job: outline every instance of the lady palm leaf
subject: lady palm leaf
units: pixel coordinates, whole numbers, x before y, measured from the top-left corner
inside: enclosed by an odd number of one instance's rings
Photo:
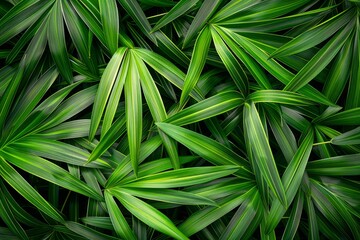
[[[355,0],[339,1],[241,0],[206,1],[94,0],[9,0],[0,2],[0,170],[0,239],[164,239],[169,237],[177,239],[324,239],[358,239],[360,211],[359,190],[360,128],[359,91],[359,3]]]

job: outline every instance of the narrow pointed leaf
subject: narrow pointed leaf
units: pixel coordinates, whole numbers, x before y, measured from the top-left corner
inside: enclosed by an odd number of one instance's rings
[[[107,134],[111,127],[116,113],[120,111],[119,108],[120,99],[122,95],[127,75],[129,69],[130,59],[129,54],[128,54],[124,57],[123,62],[122,62],[113,87],[106,106],[104,117],[101,128],[101,139]]]
[[[113,56],[107,66],[104,72],[100,81],[99,87],[95,98],[94,103],[91,119],[91,126],[89,132],[89,137],[91,141],[95,135],[105,108],[106,103],[108,99],[115,81],[120,65],[125,54],[127,49],[125,48],[119,48]]]
[[[66,222],[61,215],[31,186],[13,167],[6,162],[2,156],[0,156],[0,174],[5,181],[10,185],[21,195],[28,201],[41,211],[56,221],[61,223]]]
[[[91,46],[89,45],[88,38],[89,31],[86,26],[81,20],[79,16],[77,15],[75,11],[71,6],[71,4],[67,1],[60,1],[62,6],[62,12],[65,23],[70,36],[80,56],[82,61],[86,64],[88,68],[92,73],[96,75],[98,74],[98,70],[96,66],[94,61],[89,54]]]
[[[34,175],[47,180],[68,189],[93,198],[102,201],[102,196],[100,195],[94,190],[73,176],[65,170],[58,166],[42,158],[28,154],[19,154],[19,152],[9,147],[5,149],[3,156],[10,162],[16,166]]]
[[[336,55],[340,50],[350,35],[354,24],[351,22],[340,31],[310,60],[294,77],[285,87],[284,90],[291,91],[296,91],[300,89],[316,77],[330,62]]]
[[[141,86],[147,103],[154,120],[158,122],[166,119],[167,115],[163,101],[159,92],[151,75],[143,61],[138,57],[134,55],[140,77]],[[160,136],[167,151],[172,161],[174,169],[180,168],[180,164],[177,149],[176,142],[168,137],[168,136],[160,132]]]
[[[295,198],[293,206],[285,229],[282,238],[282,240],[289,239],[293,239],[295,236],[297,232],[298,228],[300,224],[302,213],[304,203],[304,199],[302,191],[299,191],[296,198]]]
[[[106,1],[99,1],[100,12],[102,21],[105,39],[107,43],[108,49],[109,49],[111,54],[115,53],[118,47],[118,43],[119,21],[119,16],[118,9],[116,4],[116,0],[108,0]]]
[[[225,176],[232,174],[238,170],[238,166],[213,166],[211,167],[198,167],[179,169],[156,174],[143,177],[136,180],[125,185],[126,187],[145,188],[175,188],[204,183]]]
[[[67,221],[64,225],[70,230],[77,234],[78,237],[79,235],[85,238],[85,239],[94,240],[115,240],[119,238],[112,237],[106,234],[104,234],[100,232],[88,227],[76,222]]]
[[[112,173],[108,179],[106,183],[105,187],[109,188],[114,186],[116,185],[126,176],[133,170],[130,155],[127,155],[118,166]],[[143,161],[158,148],[161,144],[161,138],[158,136],[152,138],[147,141],[142,143],[140,150],[140,153],[139,162]]]
[[[158,30],[163,27],[169,23],[173,21],[184,14],[199,1],[197,0],[181,0],[164,16],[158,21],[154,27],[153,26],[152,32],[154,32]]]
[[[157,41],[155,37],[150,33],[151,31],[151,27],[149,22],[141,7],[137,1],[127,0],[118,0],[121,5],[127,12],[132,18],[140,29],[153,43],[157,44]]]
[[[124,115],[122,115],[116,120],[109,130],[96,146],[89,157],[88,162],[91,162],[97,159],[114,144],[114,142],[124,134],[126,130],[126,119]]]
[[[114,197],[109,194],[108,191],[105,191],[105,200],[109,213],[112,225],[113,225],[114,229],[118,236],[124,239],[135,240],[136,238],[128,223],[127,222],[120,209],[117,205],[114,199]]]
[[[222,1],[218,0],[205,0],[202,4],[191,24],[186,34],[185,38],[183,42],[183,48],[187,46],[190,42],[198,33],[204,26],[214,13]]]
[[[299,190],[299,187],[302,181],[305,171],[306,165],[308,161],[312,148],[314,136],[314,132],[310,129],[307,134],[300,146],[297,150],[294,156],[287,167],[282,177],[282,181],[285,189],[287,202],[290,204],[293,200]],[[268,219],[270,221],[266,223],[266,232],[270,233],[270,232],[274,230],[276,226],[280,221],[287,209],[283,207],[279,201],[275,200],[272,205],[269,214]]]
[[[139,188],[126,188],[121,187],[120,191],[130,194],[130,195],[151,200],[176,204],[185,205],[211,205],[216,206],[217,204],[213,201],[207,198],[191,193],[182,191],[167,189],[161,189]]]
[[[315,46],[328,38],[334,34],[352,19],[354,14],[354,10],[348,10],[340,13],[326,21],[312,28],[298,36],[281,47],[272,53],[270,57],[277,57],[291,55],[295,54],[299,52],[304,51],[310,48]]]
[[[166,123],[157,123],[157,125],[163,132],[173,138],[177,141],[184,145],[202,157],[215,165],[235,165],[241,167],[236,174],[237,176],[245,178],[252,178],[252,175],[249,171],[248,167],[248,163],[245,159],[238,155],[230,149],[211,139],[202,135],[186,129],[181,127]]]
[[[116,197],[117,197],[124,207],[130,211],[133,214],[140,220],[151,227],[172,237],[176,239],[188,239],[182,232],[178,230],[178,229],[171,220],[162,213],[150,205],[135,197],[129,194],[119,191],[110,190],[110,194],[111,193]]]
[[[187,76],[182,71],[171,62],[162,56],[148,50],[144,49],[137,49],[133,51],[136,51],[142,59],[156,71],[166,78],[167,79],[178,88],[183,89],[185,76]],[[204,98],[203,97],[200,90],[195,86],[193,91],[189,94],[191,96],[198,101],[199,101]]]
[[[291,72],[286,69],[273,59],[269,59],[269,55],[259,48],[253,43],[250,40],[224,28],[220,29],[225,32],[225,33],[247,51],[260,65],[281,82],[285,84],[288,84],[294,76]],[[335,105],[330,101],[319,91],[312,87],[304,85],[303,89],[299,89],[299,93],[303,94],[303,95],[308,97],[317,102],[327,105]]]
[[[228,239],[241,239],[246,232],[251,225],[252,228],[256,228],[258,226],[252,226],[255,225],[253,221],[260,208],[261,201],[258,190],[253,195],[244,201],[233,216],[225,230],[222,234],[220,238],[221,240]]]
[[[360,108],[354,108],[352,109],[346,110],[342,112],[338,113],[335,114],[326,118],[322,121],[323,124],[335,126],[338,125],[342,126],[347,125],[356,125],[360,120]]]
[[[19,223],[15,217],[10,206],[7,201],[7,200],[4,196],[1,190],[0,191],[1,195],[0,196],[0,208],[2,209],[0,212],[0,217],[13,233],[17,235],[19,238],[24,239],[29,239],[25,231]]]
[[[273,155],[262,123],[258,112],[256,108],[254,103],[245,103],[244,116],[244,126],[247,130],[249,145],[254,157],[256,164],[259,168],[262,176],[270,188],[282,205],[287,206],[287,202],[284,187],[281,181]]]
[[[240,106],[244,102],[241,94],[232,90],[231,92],[226,92],[220,93],[201,101],[186,108],[166,119],[165,122],[180,126],[189,124],[207,119],[221,114]]]
[[[133,169],[136,175],[139,162],[140,150],[140,146],[142,138],[142,102],[140,81],[136,64],[135,60],[133,55],[131,55],[129,69],[125,83],[125,93],[126,115],[126,124],[128,137],[128,141],[130,153],[130,158],[132,163]]]
[[[335,59],[331,69],[328,74],[328,80],[325,82],[323,90],[324,95],[334,102],[337,102],[341,95],[344,89],[350,74],[350,68],[352,59],[351,50],[351,43],[353,42],[348,39],[340,51]]]
[[[259,90],[255,92],[250,94],[247,98],[247,99],[252,101],[255,103],[261,102],[285,104],[286,105],[294,105],[298,106],[307,105],[312,105],[317,104],[308,98],[300,94],[288,91],[272,90]]]
[[[254,195],[257,190],[255,188],[251,188],[250,190],[243,194],[239,196],[237,195],[233,195],[227,198],[222,199],[219,203],[219,207],[214,207],[212,206],[201,209],[194,213],[179,226],[179,228],[186,236],[190,236],[196,233],[218,220],[223,216],[237,207],[245,201],[250,197]]]
[[[196,41],[192,55],[191,61],[184,81],[184,85],[180,100],[180,106],[184,106],[187,100],[190,93],[196,85],[205,64],[206,59],[209,49],[211,41],[211,33],[209,27],[205,27],[199,35]]]
[[[216,50],[221,59],[231,76],[240,92],[241,92],[245,95],[247,95],[248,87],[248,79],[244,71],[239,63],[233,54],[228,47],[223,41],[220,36],[216,31],[216,30],[212,28],[211,31],[212,36]]]
[[[318,175],[337,176],[358,175],[360,168],[360,163],[359,165],[360,158],[360,154],[353,154],[349,155],[344,155],[326,158],[313,161],[309,162],[307,166],[307,171],[311,174]]]
[[[73,83],[73,76],[67,51],[63,19],[61,11],[61,1],[56,1],[52,8],[49,19],[48,26],[48,42],[50,51],[53,59],[60,73],[65,79],[69,83]]]
[[[331,143],[337,145],[349,145],[360,144],[360,127],[358,127],[354,129],[344,133],[340,135],[333,138],[332,137]]]
[[[2,45],[28,27],[33,23],[40,18],[45,11],[47,11],[54,1],[53,0],[45,1],[36,0],[34,1],[22,1],[21,3],[17,4],[1,18],[0,23],[0,45]]]
[[[346,101],[346,109],[357,108],[355,107],[360,107],[360,98],[358,93],[360,90],[360,85],[358,80],[360,76],[360,66],[359,68],[360,62],[359,56],[360,54],[360,32],[359,30],[360,26],[359,19],[357,19],[355,26],[356,31],[353,38],[352,55],[350,79],[348,94]]]

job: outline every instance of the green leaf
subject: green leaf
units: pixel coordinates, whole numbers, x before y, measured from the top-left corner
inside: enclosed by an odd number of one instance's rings
[[[255,229],[259,223],[258,221],[253,221],[256,215],[260,210],[261,200],[258,190],[253,195],[244,201],[235,213],[224,231],[219,239],[241,239],[246,232],[247,232],[249,228]]]
[[[253,6],[259,3],[261,1],[257,0],[233,0],[228,2],[228,3],[213,15],[215,16],[211,18],[211,22],[218,23],[223,21],[228,18],[232,17],[232,16]]]
[[[47,35],[49,47],[52,56],[54,61],[55,62],[60,73],[65,79],[68,83],[72,83],[73,81],[72,69],[70,63],[67,51],[65,35],[64,28],[64,24],[61,11],[61,1],[56,1],[56,3],[54,4],[50,13],[47,31]]]
[[[72,90],[77,86],[79,85],[79,82],[78,82],[63,88],[51,95],[35,108],[25,121],[21,125],[19,128],[13,130],[15,136],[22,136],[22,135],[34,130],[41,123],[54,112],[61,103],[70,92]],[[72,108],[69,110],[72,110],[73,106]]]
[[[45,50],[47,42],[48,22],[49,17],[45,17],[42,22],[38,30],[35,34],[27,48],[24,55],[22,59],[25,63],[24,78],[28,78],[35,70],[41,59]]]
[[[246,50],[260,65],[281,82],[285,84],[288,84],[294,76],[291,72],[286,69],[273,59],[269,59],[269,55],[259,48],[253,43],[248,39],[224,28],[220,29],[225,33],[235,42]],[[299,93],[306,96],[314,101],[319,102],[326,105],[335,105],[330,101],[320,92],[314,88],[306,85],[301,89],[299,89]]]
[[[73,6],[74,10],[73,10],[68,3],[67,5],[65,0],[63,3],[65,4],[62,6],[66,6],[68,10],[68,13],[72,13],[73,17],[75,17],[75,10],[78,15],[91,31],[100,41],[104,46],[108,45],[106,43],[104,34],[102,30],[100,13],[96,7],[92,6],[91,2],[87,1],[82,1],[70,0],[72,6]]]
[[[0,184],[2,196],[6,198],[6,200],[13,211],[13,213],[16,219],[17,219],[22,223],[28,226],[36,226],[43,225],[43,222],[39,220],[35,217],[29,213],[21,206],[19,204],[14,197],[8,190],[6,186],[4,184],[2,180]]]
[[[157,45],[157,41],[155,37],[150,33],[151,31],[151,27],[149,22],[146,16],[141,7],[137,1],[127,0],[118,0],[118,1],[126,11],[132,18],[140,29],[151,41]]]
[[[162,56],[160,55],[145,49],[135,49],[135,50],[144,61],[156,71],[159,73],[167,79],[173,84],[180,89],[183,89],[185,76],[186,76],[178,67],[168,60]],[[190,96],[191,96],[198,101],[201,101],[203,98],[200,90],[195,86],[194,91],[190,92]]]
[[[352,58],[351,52],[352,46],[349,38],[345,43],[335,59],[331,69],[328,74],[328,80],[325,82],[323,90],[324,95],[328,97],[332,102],[337,102],[341,95],[344,89],[346,84],[349,77]]]
[[[358,175],[360,166],[359,162],[360,160],[360,154],[353,154],[349,155],[343,155],[321,159],[309,162],[306,169],[308,173],[316,175],[327,176],[337,176]]]
[[[358,127],[354,129],[344,133],[331,139],[331,143],[335,145],[349,145],[360,144],[360,127]]]
[[[199,79],[201,73],[205,64],[206,59],[209,49],[211,41],[211,33],[209,27],[205,27],[201,32],[197,38],[195,43],[194,48],[192,55],[190,64],[184,82],[183,90],[182,91],[180,101],[180,109],[184,106],[187,100],[190,93],[196,85]]]
[[[209,205],[216,206],[217,204],[213,201],[207,198],[191,193],[182,191],[167,189],[146,188],[120,187],[119,191],[127,193],[134,196],[151,200],[170,203],[174,204],[187,205]]]
[[[98,75],[98,69],[93,58],[91,58],[90,53],[90,47],[88,39],[89,31],[86,26],[81,20],[79,16],[76,13],[74,9],[73,9],[68,1],[60,1],[62,6],[62,10],[63,16],[67,29],[72,40],[80,56],[82,61],[86,64],[88,68],[93,74]]]
[[[284,187],[281,181],[279,174],[269,143],[268,137],[267,137],[262,123],[258,112],[256,108],[254,103],[245,103],[244,114],[244,127],[246,130],[247,137],[249,146],[253,154],[254,154],[255,164],[259,167],[262,178],[263,177],[270,188],[282,205],[287,206],[287,202]]]
[[[291,91],[296,91],[302,88],[314,78],[327,66],[340,50],[350,35],[353,27],[353,22],[350,22],[329,41],[328,41],[326,45],[319,50],[315,56],[303,67],[285,87],[284,90]]]
[[[199,0],[181,0],[164,16],[158,21],[154,27],[153,26],[152,32],[154,32],[165,26],[184,14],[195,5],[198,1]]]
[[[64,225],[70,230],[79,235],[87,239],[92,240],[115,240],[118,238],[107,236],[109,235],[104,234],[93,229],[83,225],[76,222],[67,221]]]
[[[228,166],[199,167],[187,168],[174,170],[156,174],[143,177],[137,179],[131,182],[125,184],[126,187],[139,188],[172,188],[183,187],[192,185],[199,184],[206,182],[225,176],[232,174],[238,170],[238,166]]]
[[[234,152],[230,149],[217,142],[216,141],[202,135],[186,129],[167,123],[157,123],[156,125],[166,134],[173,138],[177,141],[184,145],[197,154],[215,165],[233,165],[242,167],[234,174],[242,178],[249,179],[253,178],[252,174],[249,170],[247,160],[246,160]]]
[[[218,33],[224,41],[234,53],[242,62],[245,65],[257,82],[262,88],[269,89],[271,88],[271,85],[267,78],[267,77],[262,69],[256,61],[251,57],[241,48],[228,36],[226,34],[222,29],[217,27],[213,24],[212,26]]]
[[[347,125],[356,125],[360,120],[360,108],[356,108],[352,109],[346,110],[345,111],[338,113],[332,115],[324,119],[321,123],[327,125],[331,125],[335,126],[338,125],[342,126]]]
[[[162,213],[150,205],[129,194],[119,191],[113,189],[108,191],[120,200],[123,206],[140,220],[151,227],[172,237],[176,239],[188,239],[174,224],[171,220]]]
[[[5,181],[11,186],[21,195],[28,201],[41,211],[56,221],[62,223],[66,222],[61,215],[25,180],[13,167],[6,162],[2,156],[0,156],[0,174]]]
[[[121,162],[118,166],[112,173],[108,179],[106,183],[106,187],[109,188],[114,186],[117,184],[127,175],[133,170],[130,155],[129,155],[121,161]],[[161,138],[158,136],[154,137],[153,137],[147,141],[142,143],[140,149],[139,164],[143,161],[158,148],[161,144]]]
[[[152,116],[155,121],[162,121],[166,119],[167,115],[163,101],[160,94],[150,73],[145,65],[141,59],[135,55],[133,55],[136,63],[140,78],[141,85],[145,98],[150,110]],[[178,154],[175,141],[174,141],[164,134],[160,132],[160,136],[167,151],[172,161],[174,169],[180,168],[180,166]]]
[[[113,121],[117,111],[119,111],[118,107],[123,90],[127,75],[129,69],[130,59],[129,54],[127,54],[124,58],[122,64],[121,62],[120,68],[118,73],[110,95],[107,104],[105,111],[104,118],[101,128],[101,138],[107,133],[113,123]]]
[[[248,79],[244,71],[239,63],[233,54],[223,41],[220,36],[213,27],[212,29],[211,27],[211,32],[215,47],[217,52],[225,66],[235,83],[240,92],[242,92],[245,97],[247,95],[248,87]]]
[[[306,202],[307,203],[306,207],[308,215],[309,233],[309,238],[315,240],[320,240],[319,233],[318,223],[314,206],[312,199],[309,197],[307,197]]]
[[[205,0],[202,4],[200,8],[194,18],[186,34],[185,38],[183,42],[183,48],[187,46],[190,42],[198,33],[205,25],[214,13],[221,3],[223,1],[217,0]]]
[[[286,195],[286,199],[289,204],[293,201],[298,191],[304,175],[305,174],[305,170],[312,148],[314,136],[314,133],[312,129],[309,129],[303,141],[288,165],[282,177],[282,180],[284,187]],[[269,233],[273,231],[278,224],[285,213],[287,209],[286,210],[280,201],[275,200],[272,205],[269,214],[268,218],[268,222],[266,222],[266,232]]]
[[[110,217],[92,217],[88,216],[90,217],[85,217],[81,218],[81,221],[85,224],[96,227],[110,230],[114,230],[112,223],[110,219]],[[106,194],[105,195],[106,197]]]
[[[360,66],[359,68],[360,62],[359,58],[360,50],[360,36],[359,29],[360,25],[359,20],[358,18],[355,25],[355,33],[353,39],[352,54],[351,69],[349,87],[348,94],[345,105],[346,109],[352,109],[350,108],[360,107],[360,99],[358,95],[358,94],[360,87],[358,80],[360,76]]]
[[[227,92],[222,92],[199,102],[190,106],[171,116],[165,120],[166,123],[170,123],[178,126],[187,125],[192,123],[197,122],[213,117],[229,111],[237,107],[241,106],[243,99],[241,94],[237,92],[233,91]]]
[[[112,225],[114,226],[114,229],[118,236],[124,239],[136,239],[136,238],[128,223],[126,221],[120,209],[117,205],[113,197],[107,192],[109,191],[105,191],[105,200],[109,213]]]
[[[248,95],[247,99],[254,102],[255,103],[263,102],[272,103],[277,103],[281,104],[290,105],[303,106],[316,104],[312,100],[303,95],[292,92],[277,90],[259,90]]]
[[[291,55],[304,51],[317,45],[333,35],[344,26],[353,18],[354,12],[353,10],[346,10],[329,19],[301,34],[278,49],[271,54],[271,57],[277,57]]]
[[[3,129],[4,125],[14,99],[19,86],[22,80],[23,73],[24,69],[24,64],[23,60],[21,64],[18,68],[16,74],[14,74],[9,85],[8,86],[3,96],[1,96],[0,104],[2,107],[0,111],[0,129],[4,130]]]
[[[91,124],[89,132],[89,139],[92,140],[94,139],[95,135],[105,108],[106,103],[110,95],[112,88],[117,77],[120,65],[126,53],[127,49],[122,47],[118,49],[112,57],[105,70],[101,78],[98,90],[95,98],[94,103],[93,109],[91,117]]]
[[[12,8],[1,18],[0,23],[0,46],[2,45],[21,32],[32,24],[40,18],[49,8],[54,2],[54,0],[46,1],[34,0],[36,1],[21,1],[21,3],[17,4]]]
[[[181,224],[180,224],[179,228],[186,236],[190,236],[198,232],[214,222],[218,220],[223,216],[231,211],[237,207],[245,201],[254,195],[258,191],[254,188],[251,188],[250,190],[240,196],[237,194],[230,196],[219,201],[219,207],[214,207],[212,206],[203,208],[198,211],[194,213]]]
[[[1,212],[0,210],[0,217],[13,233],[15,233],[19,238],[24,239],[29,239],[25,231],[19,223],[15,217],[10,206],[7,201],[7,200],[4,196],[2,191],[0,190],[1,195],[0,196],[0,206],[2,210]]]
[[[43,97],[54,82],[58,76],[58,72],[55,68],[51,68],[42,75],[42,76],[31,84],[24,94],[24,97],[20,99],[14,107],[10,114],[7,125],[16,127],[17,128],[20,124],[24,122],[27,117],[40,101],[42,97]]]
[[[57,161],[75,165],[80,166],[84,166],[92,168],[106,168],[110,167],[109,164],[101,160],[88,164],[87,159],[89,156],[88,152],[87,152],[82,149],[64,142],[50,140],[48,139],[44,139],[37,137],[29,136],[17,141],[10,146],[18,150],[21,149],[25,149],[21,152],[23,152],[50,159]]]
[[[96,146],[89,157],[88,162],[91,162],[97,159],[114,144],[114,142],[124,134],[126,130],[126,119],[124,115],[121,115],[114,123],[111,127]]]
[[[104,198],[93,189],[81,181],[70,174],[65,170],[58,166],[42,158],[28,154],[24,154],[12,148],[8,147],[3,151],[3,156],[10,162],[16,166],[34,175],[44,179],[58,185],[68,189],[101,201]]]
[[[65,139],[71,139],[83,137],[88,137],[90,125],[90,119],[80,119],[78,120],[70,121],[60,124],[57,126],[49,129],[38,134],[43,138],[52,139],[54,140]]]
[[[315,22],[320,20],[323,18],[333,10],[335,6],[330,6],[298,13],[292,15],[275,18],[268,18],[260,20],[255,20],[243,21],[239,22],[236,18],[223,21],[218,23],[219,25],[227,27],[234,31],[238,33],[251,32],[252,34],[255,32],[259,33],[262,32],[277,32],[301,26],[310,22]],[[256,1],[251,1],[252,4]]]
[[[128,71],[125,83],[125,87],[126,121],[126,125],[128,137],[128,141],[130,153],[130,157],[132,164],[133,170],[136,175],[139,162],[140,151],[140,147],[142,136],[142,102],[140,81],[138,72],[135,60],[135,56],[131,53],[130,58],[129,72]]]
[[[293,239],[295,236],[298,228],[300,224],[303,207],[304,203],[304,199],[302,191],[299,191],[294,201],[292,209],[290,214],[289,219],[286,225],[286,227],[283,234],[282,239]]]
[[[43,123],[42,127],[39,127],[39,131],[53,127],[59,124],[64,122],[85,109],[93,103],[97,89],[97,85],[95,85],[84,89],[78,92],[67,99],[62,103],[57,108]],[[76,104],[74,107],[74,102]]]
[[[109,49],[111,54],[115,53],[118,47],[118,43],[119,21],[119,16],[118,9],[116,4],[116,0],[108,0],[106,1],[99,1],[99,5],[104,34],[108,49]]]

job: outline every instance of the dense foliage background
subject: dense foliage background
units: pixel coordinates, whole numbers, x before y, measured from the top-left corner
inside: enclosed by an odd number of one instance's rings
[[[0,218],[0,239],[209,239],[360,239],[360,183],[357,178],[360,174],[360,30],[359,26],[360,4],[358,0],[144,0],[4,0],[0,4]]]

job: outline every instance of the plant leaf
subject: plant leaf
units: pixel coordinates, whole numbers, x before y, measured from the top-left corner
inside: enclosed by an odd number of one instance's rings
[[[17,191],[21,195],[28,201],[41,211],[56,221],[62,223],[66,222],[61,215],[25,180],[13,167],[6,162],[2,156],[0,156],[0,173],[3,179]]]
[[[172,237],[176,239],[188,239],[182,232],[178,230],[176,226],[172,222],[172,221],[159,211],[150,205],[129,194],[119,191],[113,189],[108,191],[112,194],[123,204],[123,206],[126,208],[140,220],[151,227]]]
[[[120,65],[126,53],[127,49],[122,47],[118,49],[111,59],[106,68],[104,72],[100,81],[99,87],[95,98],[94,103],[93,109],[91,117],[91,124],[89,132],[89,139],[92,140],[95,136],[98,127],[105,108],[106,103],[108,99],[118,73]]]
[[[249,146],[251,150],[254,155],[255,163],[259,168],[262,177],[263,177],[270,188],[282,205],[287,206],[287,202],[284,187],[281,182],[279,174],[271,149],[269,145],[269,141],[264,130],[264,128],[257,110],[254,103],[245,103],[244,114],[244,127],[246,131]]]

